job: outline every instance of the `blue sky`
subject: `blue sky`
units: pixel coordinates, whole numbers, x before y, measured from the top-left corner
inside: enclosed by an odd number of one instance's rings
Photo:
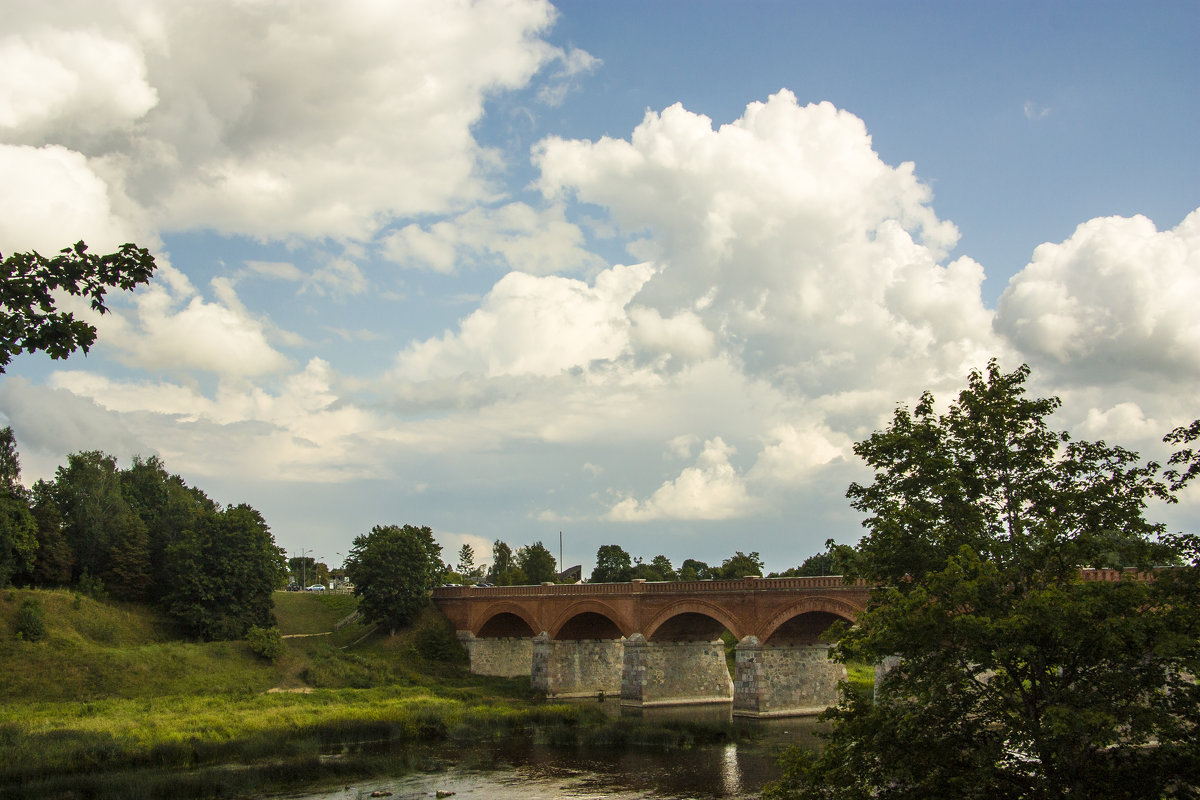
[[[947,399],[990,357],[1034,366],[1035,391],[1061,395],[1060,427],[1153,453],[1166,430],[1199,416],[1200,162],[1196,155],[1199,14],[1194,3],[506,2],[97,4],[67,1],[16,5],[0,47],[0,252],[55,249],[80,238],[101,249],[132,239],[155,250],[161,267],[152,286],[115,302],[92,352],[62,362],[22,355],[0,381],[0,415],[16,429],[27,480],[50,476],[71,451],[100,448],[121,458],[153,453],[221,503],[247,502],[264,512],[281,546],[336,562],[373,523],[430,524],[451,556],[466,541],[488,561],[491,540],[554,545],[563,531],[566,562],[590,565],[598,545],[617,543],[636,555],[719,562],[736,550],[761,552],[770,570],[793,566],[832,538],[853,543],[861,531],[844,489],[866,475],[850,448],[926,388]],[[1192,495],[1162,517],[1194,529],[1200,508]]]

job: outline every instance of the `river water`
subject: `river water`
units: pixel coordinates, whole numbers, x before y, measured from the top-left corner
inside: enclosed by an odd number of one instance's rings
[[[746,722],[749,737],[735,743],[701,746],[671,751],[631,748],[564,748],[517,741],[461,747],[448,746],[429,751],[423,770],[402,773],[393,778],[376,778],[352,785],[285,795],[296,800],[357,800],[371,797],[373,792],[390,792],[391,800],[410,800],[451,796],[458,800],[549,800],[556,798],[578,798],[582,800],[668,800],[690,798],[756,798],[766,782],[779,776],[778,756],[789,745],[815,746],[816,722],[810,718]],[[710,718],[715,709],[704,711]]]

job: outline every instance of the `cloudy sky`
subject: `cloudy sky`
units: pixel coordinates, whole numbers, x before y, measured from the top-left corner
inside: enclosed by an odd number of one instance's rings
[[[540,540],[589,571],[598,545],[617,543],[635,555],[720,561],[736,550],[761,552],[770,570],[793,566],[832,538],[853,544],[862,530],[843,493],[866,474],[850,448],[926,388],[948,399],[992,356],[1007,369],[1030,363],[1036,391],[1063,397],[1058,427],[1152,453],[1163,433],[1200,415],[1200,168],[1199,15],[1194,2],[679,2],[495,0],[354,1],[18,0],[7,4],[0,39],[0,252],[56,250],[79,239],[105,252],[128,240],[153,249],[160,266],[151,285],[115,301],[91,353],[60,361],[21,355],[0,379],[0,422],[15,427],[27,481],[51,475],[71,451],[102,449],[121,459],[151,453],[221,503],[247,502],[263,512],[282,547],[339,563],[354,537],[380,522],[431,525],[450,557],[467,541],[487,560],[496,537],[518,546]],[[1200,495],[1162,514],[1175,528],[1200,526]]]

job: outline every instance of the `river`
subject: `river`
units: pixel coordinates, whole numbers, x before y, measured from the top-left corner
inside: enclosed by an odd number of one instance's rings
[[[550,800],[554,798],[578,798],[582,800],[668,800],[690,798],[729,798],[745,800],[757,796],[766,782],[779,776],[778,755],[789,745],[815,746],[816,721],[809,717],[744,723],[749,736],[734,743],[701,746],[672,751],[626,748],[563,748],[516,740],[489,745],[445,746],[428,750],[418,771],[399,770],[395,778],[375,778],[346,786],[281,796],[297,800],[357,800],[371,797],[373,792],[390,792],[391,800],[444,797],[449,791],[456,800]],[[728,713],[728,707],[674,712],[675,717]]]

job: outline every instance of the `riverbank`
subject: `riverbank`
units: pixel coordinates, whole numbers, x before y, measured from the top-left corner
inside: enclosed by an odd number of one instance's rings
[[[287,639],[284,656],[272,664],[255,657],[244,642],[205,643],[183,642],[144,609],[104,603],[67,592],[5,591],[0,597],[0,623],[25,598],[34,594],[46,610],[48,636],[40,643],[7,638],[0,646],[7,667],[0,681],[0,797],[208,797],[247,796],[320,783],[413,769],[403,754],[419,745],[519,740],[564,747],[636,747],[671,750],[730,740],[737,735],[730,723],[668,722],[611,719],[596,703],[553,704],[540,701],[525,680],[470,676],[452,630],[432,611],[397,637],[372,637],[354,621],[322,636]],[[313,633],[347,617],[346,598],[283,596],[279,604],[281,631]]]

